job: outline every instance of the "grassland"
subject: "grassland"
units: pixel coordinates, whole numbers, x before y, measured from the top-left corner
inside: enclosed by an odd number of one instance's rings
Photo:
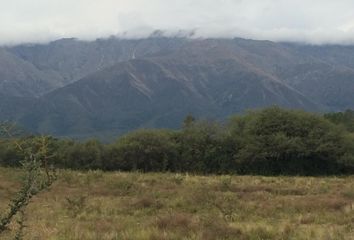
[[[114,173],[61,171],[59,180],[47,191],[34,198],[26,211],[26,226],[24,239],[61,239],[65,240],[76,239],[120,239],[127,240],[200,239],[204,240],[221,239],[248,239],[252,240],[275,239],[354,239],[354,177],[326,177],[322,178],[304,177],[221,176],[199,176],[176,174],[168,174]],[[17,170],[0,168],[0,210],[3,211],[11,198],[19,187],[21,172]],[[15,222],[1,239],[13,239],[12,231],[18,227]]]

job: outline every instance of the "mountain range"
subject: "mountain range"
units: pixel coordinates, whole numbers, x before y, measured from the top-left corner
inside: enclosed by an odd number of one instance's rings
[[[0,47],[0,120],[8,120],[15,121],[34,132],[81,138],[97,136],[115,136],[130,130],[143,127],[176,128],[180,126],[184,117],[190,113],[199,118],[224,119],[232,114],[241,113],[248,109],[260,108],[272,105],[317,112],[338,111],[354,108],[354,46],[326,45],[321,46],[240,39],[209,39],[169,38],[157,36],[144,39],[127,39],[111,38],[92,41],[82,41],[75,39],[63,39],[45,44],[26,44],[8,47]]]

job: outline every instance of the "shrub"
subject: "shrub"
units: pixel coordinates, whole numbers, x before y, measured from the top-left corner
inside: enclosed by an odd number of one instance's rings
[[[138,170],[146,172],[151,171],[165,171],[169,170],[173,171],[175,167],[177,159],[177,151],[176,146],[172,140],[171,142],[172,133],[162,130],[139,130],[123,137],[110,147],[107,159],[107,170],[113,169],[130,170],[134,171]]]
[[[348,151],[345,147],[347,145],[344,131],[328,121],[319,116],[299,111],[285,110],[275,107],[258,112],[254,112],[244,117],[237,117],[231,120],[230,126],[232,133],[237,138],[241,138],[241,147],[235,158],[238,164],[239,171],[245,173],[272,174],[302,174],[309,175],[338,173],[341,166],[339,160],[343,158]]]
[[[252,174],[275,175],[285,174],[300,175],[346,174],[354,172],[354,133],[349,132],[350,128],[352,112],[328,114],[324,116],[293,110],[286,110],[274,107],[259,111],[254,111],[241,116],[234,116],[225,124],[217,122],[195,120],[192,116],[187,117],[181,130],[138,130],[127,134],[121,137],[114,143],[105,145],[96,140],[81,142],[52,138],[48,138],[47,153],[55,167],[85,170],[111,170],[157,172],[184,172],[214,174]],[[7,166],[20,166],[20,162],[25,156],[14,147],[14,141],[20,141],[23,146],[33,146],[33,142],[39,139],[35,136],[30,136],[17,139],[7,138],[0,139],[0,164]]]

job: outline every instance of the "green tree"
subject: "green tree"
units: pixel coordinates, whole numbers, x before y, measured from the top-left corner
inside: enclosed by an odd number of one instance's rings
[[[191,127],[196,121],[196,119],[190,114],[188,114],[185,118],[183,122],[183,129]]]
[[[345,149],[346,141],[345,132],[321,117],[316,115],[299,111],[285,110],[275,107],[255,112],[243,117],[237,117],[231,120],[230,127],[233,135],[237,138],[242,139],[241,144],[241,148],[235,158],[241,172],[251,172],[265,174],[317,174],[336,173],[340,167],[339,159],[342,159],[347,150]]]
[[[188,127],[183,129],[176,140],[178,144],[180,153],[181,162],[180,170],[185,171],[211,173],[219,173],[229,171],[233,168],[230,164],[231,154],[234,148],[232,139],[228,138],[226,129],[216,122],[198,121]]]
[[[325,118],[334,123],[342,126],[347,130],[354,133],[354,111],[352,110],[347,110],[344,112],[332,113],[328,113],[324,115]]]
[[[111,162],[107,165],[109,169],[134,170],[140,170],[145,172],[150,171],[165,171],[169,170],[174,171],[175,161],[177,161],[177,152],[175,144],[172,140],[173,133],[165,130],[138,130],[120,138],[117,142],[110,147],[108,155],[106,157],[106,161]]]

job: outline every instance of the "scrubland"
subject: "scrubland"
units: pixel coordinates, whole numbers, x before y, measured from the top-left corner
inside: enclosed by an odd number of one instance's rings
[[[25,220],[24,239],[123,239],[127,240],[198,239],[243,239],[247,240],[276,239],[354,239],[354,177],[279,177],[210,175],[204,176],[169,173],[133,173],[92,171],[86,172],[60,170],[59,178],[49,190],[39,194],[32,200],[25,212]],[[22,174],[20,170],[0,167],[0,211],[4,210],[19,187]],[[15,221],[3,235],[3,239],[13,239],[14,230],[18,227]]]

